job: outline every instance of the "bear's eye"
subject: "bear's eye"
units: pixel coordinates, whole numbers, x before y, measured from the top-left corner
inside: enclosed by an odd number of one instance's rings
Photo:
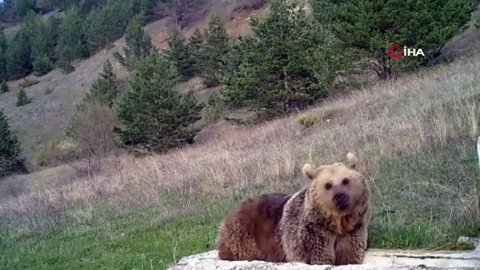
[[[330,183],[326,183],[325,185],[325,189],[328,190],[332,188],[332,184]]]
[[[349,184],[349,180],[350,179],[347,178],[343,179],[342,184],[344,185],[348,185]]]

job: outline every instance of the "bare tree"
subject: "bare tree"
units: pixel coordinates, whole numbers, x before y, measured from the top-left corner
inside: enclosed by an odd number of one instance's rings
[[[83,156],[87,158],[88,162],[88,168],[89,174],[92,166],[92,162],[95,162],[95,167],[97,172],[100,172],[102,168],[102,159],[112,153],[112,151],[118,151],[118,148],[115,142],[115,135],[112,130],[113,126],[118,122],[112,110],[108,107],[95,100],[93,100],[88,102],[84,108],[76,112],[72,119],[72,125],[70,131],[70,135],[82,150]]]
[[[177,27],[181,30],[189,23],[194,20],[199,18],[203,14],[206,12],[205,5],[206,7],[206,0],[168,0],[163,4],[159,4],[157,12],[162,16],[169,16],[175,19]]]

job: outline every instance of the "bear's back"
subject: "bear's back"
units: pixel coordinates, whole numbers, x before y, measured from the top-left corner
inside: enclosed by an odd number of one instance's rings
[[[272,193],[259,196],[256,198],[250,198],[240,204],[238,208],[227,214],[221,227],[219,236],[217,243],[220,258],[228,260],[259,260],[280,262],[284,260],[284,256],[277,233],[278,225],[282,216],[284,205],[292,195],[280,193]]]

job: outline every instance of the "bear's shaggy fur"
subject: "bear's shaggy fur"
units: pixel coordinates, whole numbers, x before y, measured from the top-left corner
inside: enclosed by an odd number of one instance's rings
[[[303,174],[311,180],[311,184],[294,194],[284,206],[283,214],[279,225],[282,247],[288,262],[303,262],[309,264],[326,264],[335,265],[362,264],[367,246],[367,225],[370,207],[370,188],[363,175],[355,169],[356,165],[356,158],[350,152],[347,156],[348,164],[336,163],[315,168],[311,164],[306,164],[303,169]]]
[[[303,262],[309,264],[329,264],[334,265],[357,264],[362,263],[367,246],[367,220],[369,211],[370,195],[370,189],[362,174],[356,170],[356,158],[350,152],[347,156],[348,165],[339,162],[314,168],[310,163],[304,166],[302,172],[310,181],[309,185],[292,195],[279,193],[263,195],[259,197],[246,200],[236,209],[227,214],[221,224],[216,243],[220,260],[260,260],[272,262]]]
[[[232,261],[237,260],[257,260],[273,262],[283,262],[285,258],[281,245],[279,236],[276,232],[282,213],[284,205],[292,195],[275,193],[273,194],[266,194],[259,197],[249,199],[244,202],[236,209],[227,214],[221,224],[216,242],[218,253],[220,259]]]

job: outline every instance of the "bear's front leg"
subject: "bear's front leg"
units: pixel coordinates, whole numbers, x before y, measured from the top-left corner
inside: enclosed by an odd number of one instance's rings
[[[307,234],[303,235],[301,243],[296,254],[297,257],[296,260],[310,265],[335,265],[335,252],[334,247],[335,239],[336,238],[325,232],[317,232],[315,233]]]
[[[358,229],[342,237],[337,238],[334,248],[335,252],[335,265],[361,264],[362,264],[364,259],[367,247],[367,231],[366,226],[363,226]]]

